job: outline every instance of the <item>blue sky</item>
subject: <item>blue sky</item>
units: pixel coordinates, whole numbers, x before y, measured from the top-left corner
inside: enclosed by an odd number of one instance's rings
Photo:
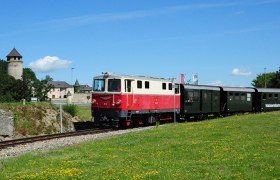
[[[186,79],[190,79],[193,73],[198,74],[200,84],[224,85],[231,86],[249,86],[257,74],[263,73],[265,67],[267,72],[277,71],[280,66],[280,0],[180,0],[107,0],[102,1],[92,0],[47,0],[43,1],[33,0],[0,0],[1,8],[0,21],[1,25],[0,32],[0,58],[5,60],[7,54],[15,47],[23,55],[24,67],[30,67],[36,72],[37,78],[42,79],[48,74],[56,80],[63,80],[70,83],[78,79],[81,84],[92,84],[92,77],[107,71],[121,74],[154,76],[166,78],[179,77],[182,72],[186,75]]]

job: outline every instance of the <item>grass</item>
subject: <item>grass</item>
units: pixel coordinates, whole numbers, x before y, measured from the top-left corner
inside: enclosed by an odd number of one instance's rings
[[[4,179],[198,179],[202,178],[207,179],[280,179],[280,112],[254,114],[252,115],[234,116],[225,118],[199,122],[170,124],[142,132],[132,133],[96,141],[86,143],[48,152],[33,152],[11,159],[1,160],[0,165],[0,177]]]
[[[91,107],[89,106],[77,106],[77,114],[76,114],[79,118],[81,121],[91,121],[92,116],[91,115]]]

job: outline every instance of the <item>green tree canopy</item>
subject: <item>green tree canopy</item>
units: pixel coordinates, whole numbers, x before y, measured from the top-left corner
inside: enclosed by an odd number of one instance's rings
[[[280,71],[275,71],[277,72],[273,72],[258,74],[256,78],[256,79],[253,80],[252,83],[253,86],[259,88],[264,88],[266,86],[268,88],[280,88]]]
[[[47,84],[48,80],[52,80],[51,76],[46,76],[46,79],[41,80],[41,81],[37,79],[35,73],[29,68],[24,68],[23,71],[22,79],[21,80],[17,80],[13,77],[7,74],[7,65],[8,65],[7,61],[1,60],[0,61],[0,77],[1,75],[0,82],[0,102],[12,102],[19,101],[23,99],[25,99],[28,101],[34,96],[38,98],[41,102],[42,101],[47,99],[47,94],[50,90],[53,87]]]

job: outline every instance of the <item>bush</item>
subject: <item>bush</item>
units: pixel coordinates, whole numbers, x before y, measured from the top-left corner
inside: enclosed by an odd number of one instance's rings
[[[69,115],[70,113],[72,117],[76,116],[78,111],[77,108],[77,106],[75,105],[69,104],[67,105],[63,105],[63,109],[64,111],[69,113]]]

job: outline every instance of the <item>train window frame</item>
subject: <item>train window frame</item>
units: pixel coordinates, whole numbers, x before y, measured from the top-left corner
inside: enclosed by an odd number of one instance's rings
[[[137,87],[138,89],[142,89],[142,81],[138,80],[137,81]]]
[[[234,100],[238,101],[239,99],[240,101],[240,93],[234,93]]]
[[[168,85],[168,89],[171,90],[172,90],[172,83],[169,83]]]
[[[194,91],[188,91],[187,94],[187,100],[186,98],[187,102],[193,102],[194,100]]]
[[[162,89],[165,90],[166,90],[166,83],[162,83]]]
[[[149,81],[145,81],[145,89],[149,89],[150,87],[150,82]]]
[[[125,92],[132,92],[132,80],[130,79],[125,79]]]
[[[274,99],[277,100],[278,100],[278,94],[274,94]]]
[[[241,101],[245,101],[246,100],[246,96],[245,93],[241,93],[240,98]]]
[[[269,92],[268,99],[273,99],[273,95],[274,94],[270,93]]]
[[[251,101],[252,94],[251,93],[247,93],[247,101]]]
[[[121,79],[108,79],[108,92],[121,92]]]
[[[179,94],[179,84],[175,84],[175,94]]]
[[[198,102],[200,97],[200,95],[199,91],[194,91],[193,96],[193,101],[194,101]]]
[[[94,79],[93,86],[93,91],[98,92],[104,92],[106,88],[105,79]],[[97,86],[99,87],[96,87]]]
[[[265,93],[263,93],[262,98],[262,100],[266,100],[267,98],[267,94]]]
[[[234,94],[231,92],[228,93],[229,100],[233,100]]]

